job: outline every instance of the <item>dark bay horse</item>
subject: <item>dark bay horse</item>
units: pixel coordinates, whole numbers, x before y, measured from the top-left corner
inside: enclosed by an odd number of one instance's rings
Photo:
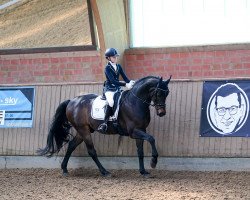
[[[157,164],[158,153],[156,147],[154,137],[148,133],[146,133],[146,129],[150,121],[150,106],[154,106],[156,110],[157,115],[161,117],[166,114],[166,106],[165,102],[169,92],[168,85],[170,81],[171,77],[165,81],[158,77],[148,76],[137,81],[131,90],[123,91],[120,102],[120,108],[117,122],[119,129],[110,122],[108,126],[107,134],[119,134],[124,136],[128,136],[136,140],[137,152],[139,160],[139,170],[142,175],[146,175],[150,174],[144,169],[144,158],[143,145],[144,139],[150,143],[152,150],[151,167],[155,168]],[[92,158],[98,167],[101,174],[105,176],[110,174],[101,164],[97,156],[91,136],[91,133],[94,132],[103,121],[101,120],[96,120],[91,117],[91,109],[93,101],[97,96],[96,94],[89,94],[85,95],[79,96],[71,100],[66,100],[59,105],[54,116],[47,139],[47,144],[45,148],[38,150],[38,154],[43,155],[51,156],[55,153],[58,153],[64,144],[68,142],[68,149],[61,165],[64,174],[68,173],[67,167],[68,161],[72,153],[78,145],[84,141],[86,145],[88,153]],[[73,126],[78,133],[71,139],[69,130]]]

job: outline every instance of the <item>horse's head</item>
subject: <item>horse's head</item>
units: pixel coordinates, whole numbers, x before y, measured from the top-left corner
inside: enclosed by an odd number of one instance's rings
[[[157,115],[161,117],[165,115],[166,113],[166,104],[165,102],[167,97],[169,93],[168,85],[171,79],[171,75],[170,78],[168,80],[164,81],[161,76],[158,82],[156,87],[152,87],[149,92],[150,92],[152,99],[154,105],[156,110]]]
[[[143,104],[149,106],[154,106],[156,110],[158,116],[163,117],[166,113],[166,104],[165,102],[167,97],[169,93],[168,85],[171,79],[171,75],[169,79],[165,81],[161,78],[152,76],[148,76],[141,79],[137,81],[131,91],[131,94],[138,100]],[[152,105],[151,101],[152,102],[154,103]]]

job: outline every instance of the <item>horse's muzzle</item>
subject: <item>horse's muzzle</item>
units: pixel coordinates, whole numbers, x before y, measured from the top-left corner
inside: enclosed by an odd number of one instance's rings
[[[164,108],[161,108],[157,109],[157,115],[160,117],[164,116],[166,114],[166,110]]]

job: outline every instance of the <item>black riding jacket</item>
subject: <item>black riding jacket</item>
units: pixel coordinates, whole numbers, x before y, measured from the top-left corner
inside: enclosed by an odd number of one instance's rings
[[[105,82],[105,92],[109,91],[113,91],[120,90],[120,87],[127,85],[125,84],[130,82],[130,81],[127,77],[122,68],[121,65],[117,64],[116,63],[117,69],[117,70],[114,69],[110,62],[106,65],[105,70],[106,79],[108,79]],[[119,81],[119,75],[121,75],[123,79],[126,83],[122,82]]]

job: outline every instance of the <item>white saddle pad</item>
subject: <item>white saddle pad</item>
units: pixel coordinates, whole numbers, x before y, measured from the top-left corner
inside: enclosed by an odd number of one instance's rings
[[[107,101],[106,100],[102,100],[100,95],[99,97],[98,95],[98,97],[94,99],[92,106],[91,113],[91,117],[94,119],[103,120],[105,115],[105,114],[104,110],[106,105],[107,105]]]
[[[104,120],[105,114],[104,110],[106,105],[109,103],[105,100],[103,100],[102,101],[101,96],[99,96],[95,98],[92,105],[91,113],[91,117],[94,119],[100,120]],[[109,118],[109,121],[113,121],[117,119],[118,114],[119,110],[119,106],[118,106],[114,114],[114,115]],[[119,105],[120,98],[119,96],[118,105]]]

